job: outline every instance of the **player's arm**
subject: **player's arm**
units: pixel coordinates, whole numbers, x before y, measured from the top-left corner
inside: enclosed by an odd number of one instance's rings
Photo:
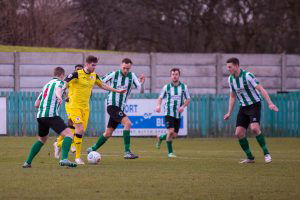
[[[133,76],[132,75],[133,79],[133,85],[136,86],[134,87],[138,89],[140,93],[144,93],[144,88],[145,76],[142,74],[138,79],[134,73],[132,74]]]
[[[64,88],[65,90],[65,85],[64,81],[61,81],[59,85],[56,87],[55,88],[55,94],[57,98],[59,104],[63,103],[62,102],[62,95]]]
[[[67,86],[65,87],[68,87],[68,85],[70,82],[75,80],[78,79],[78,72],[73,72],[73,73],[68,75],[64,80],[66,82]]]
[[[274,110],[272,111],[278,112],[278,109],[276,105],[272,102],[270,97],[267,92],[255,77],[252,73],[247,73],[246,76],[247,81],[249,81],[251,85],[257,89],[262,95],[267,102],[268,103],[269,109]]]
[[[163,100],[166,96],[166,89],[167,85],[165,85],[161,91],[161,92],[158,98],[157,103],[156,110],[155,111],[159,113],[160,113],[161,109],[161,105]]]
[[[38,108],[40,104],[42,97],[42,92],[41,92],[36,100],[34,106],[36,107],[34,108]]]
[[[124,93],[127,91],[124,89],[120,90],[113,88],[110,86],[106,84],[101,81],[98,75],[96,75],[96,80],[95,84],[99,86],[97,87],[99,87],[105,90],[114,92],[119,93]]]
[[[268,104],[269,109],[274,110],[272,111],[278,112],[279,109],[278,108],[272,101],[268,93],[263,87],[260,83],[259,85],[258,85],[255,87],[262,95],[267,102]]]
[[[232,91],[231,90],[229,100],[228,111],[224,116],[224,120],[228,120],[230,117],[232,113],[236,100],[236,96],[234,92]]]
[[[185,107],[187,107],[189,105],[190,101],[190,95],[187,87],[185,84],[185,91],[183,95],[184,95],[185,100],[183,105],[179,107],[178,111],[181,113],[184,111]]]

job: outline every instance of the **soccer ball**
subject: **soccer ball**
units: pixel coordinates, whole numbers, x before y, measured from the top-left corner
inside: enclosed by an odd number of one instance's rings
[[[101,158],[101,157],[100,153],[96,152],[97,151],[93,151],[89,153],[87,157],[87,159],[89,164],[98,164],[100,162]]]

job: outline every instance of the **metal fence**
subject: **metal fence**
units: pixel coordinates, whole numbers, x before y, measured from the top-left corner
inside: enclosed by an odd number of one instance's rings
[[[191,96],[191,102],[188,108],[188,135],[192,137],[232,137],[234,132],[236,117],[238,109],[237,104],[230,121],[223,121],[223,115],[227,112],[228,104],[228,95],[220,94],[221,95],[209,94],[205,95],[201,94],[196,94]],[[271,95],[272,100],[279,108],[279,112],[276,113],[268,109],[266,102],[262,103],[261,125],[263,133],[268,136],[283,137],[300,136],[300,92],[293,92],[284,94],[275,94]],[[33,105],[38,93],[34,92],[1,92],[0,95],[7,97],[7,123],[8,135],[13,136],[32,136],[36,135],[37,131],[36,115],[37,111]],[[104,105],[106,94],[100,93],[94,93],[91,98],[91,109],[88,128],[86,134],[89,136],[99,136],[105,129],[105,107]],[[130,98],[157,98],[158,94],[132,94]],[[66,120],[65,108],[63,104],[60,110],[60,115]]]

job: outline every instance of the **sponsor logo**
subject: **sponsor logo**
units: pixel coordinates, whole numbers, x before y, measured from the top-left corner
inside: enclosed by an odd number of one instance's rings
[[[171,99],[176,100],[180,100],[181,98],[181,96],[179,95],[175,95],[171,96]]]
[[[79,121],[80,119],[80,117],[77,117],[76,120]]]
[[[74,75],[70,74],[69,73],[68,78],[72,78],[73,76]]]

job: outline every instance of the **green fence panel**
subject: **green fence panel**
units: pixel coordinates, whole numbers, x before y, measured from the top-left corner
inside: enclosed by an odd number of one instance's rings
[[[191,102],[188,108],[188,135],[194,137],[233,137],[234,135],[236,118],[239,107],[237,103],[229,120],[225,121],[223,119],[224,114],[226,114],[228,107],[228,95],[223,94],[219,95],[205,94],[191,94]],[[266,136],[281,137],[300,137],[300,92],[291,92],[286,94],[274,94],[270,95],[273,102],[280,108],[278,113],[271,111],[265,101],[262,102],[261,125],[262,131]],[[36,119],[37,109],[33,107],[38,94],[37,92],[1,92],[0,95],[7,97],[7,119],[8,135],[15,136],[20,136],[24,135],[33,136],[37,135],[37,124]],[[105,128],[105,99],[107,95],[103,93],[93,93],[90,102],[90,111],[89,124],[85,135],[92,136],[97,136],[104,132]],[[135,99],[147,98],[154,99],[158,98],[158,94],[150,94],[132,94],[130,98]],[[65,111],[65,104],[61,104],[60,115],[66,122],[67,118]],[[49,135],[55,135],[52,130]]]

